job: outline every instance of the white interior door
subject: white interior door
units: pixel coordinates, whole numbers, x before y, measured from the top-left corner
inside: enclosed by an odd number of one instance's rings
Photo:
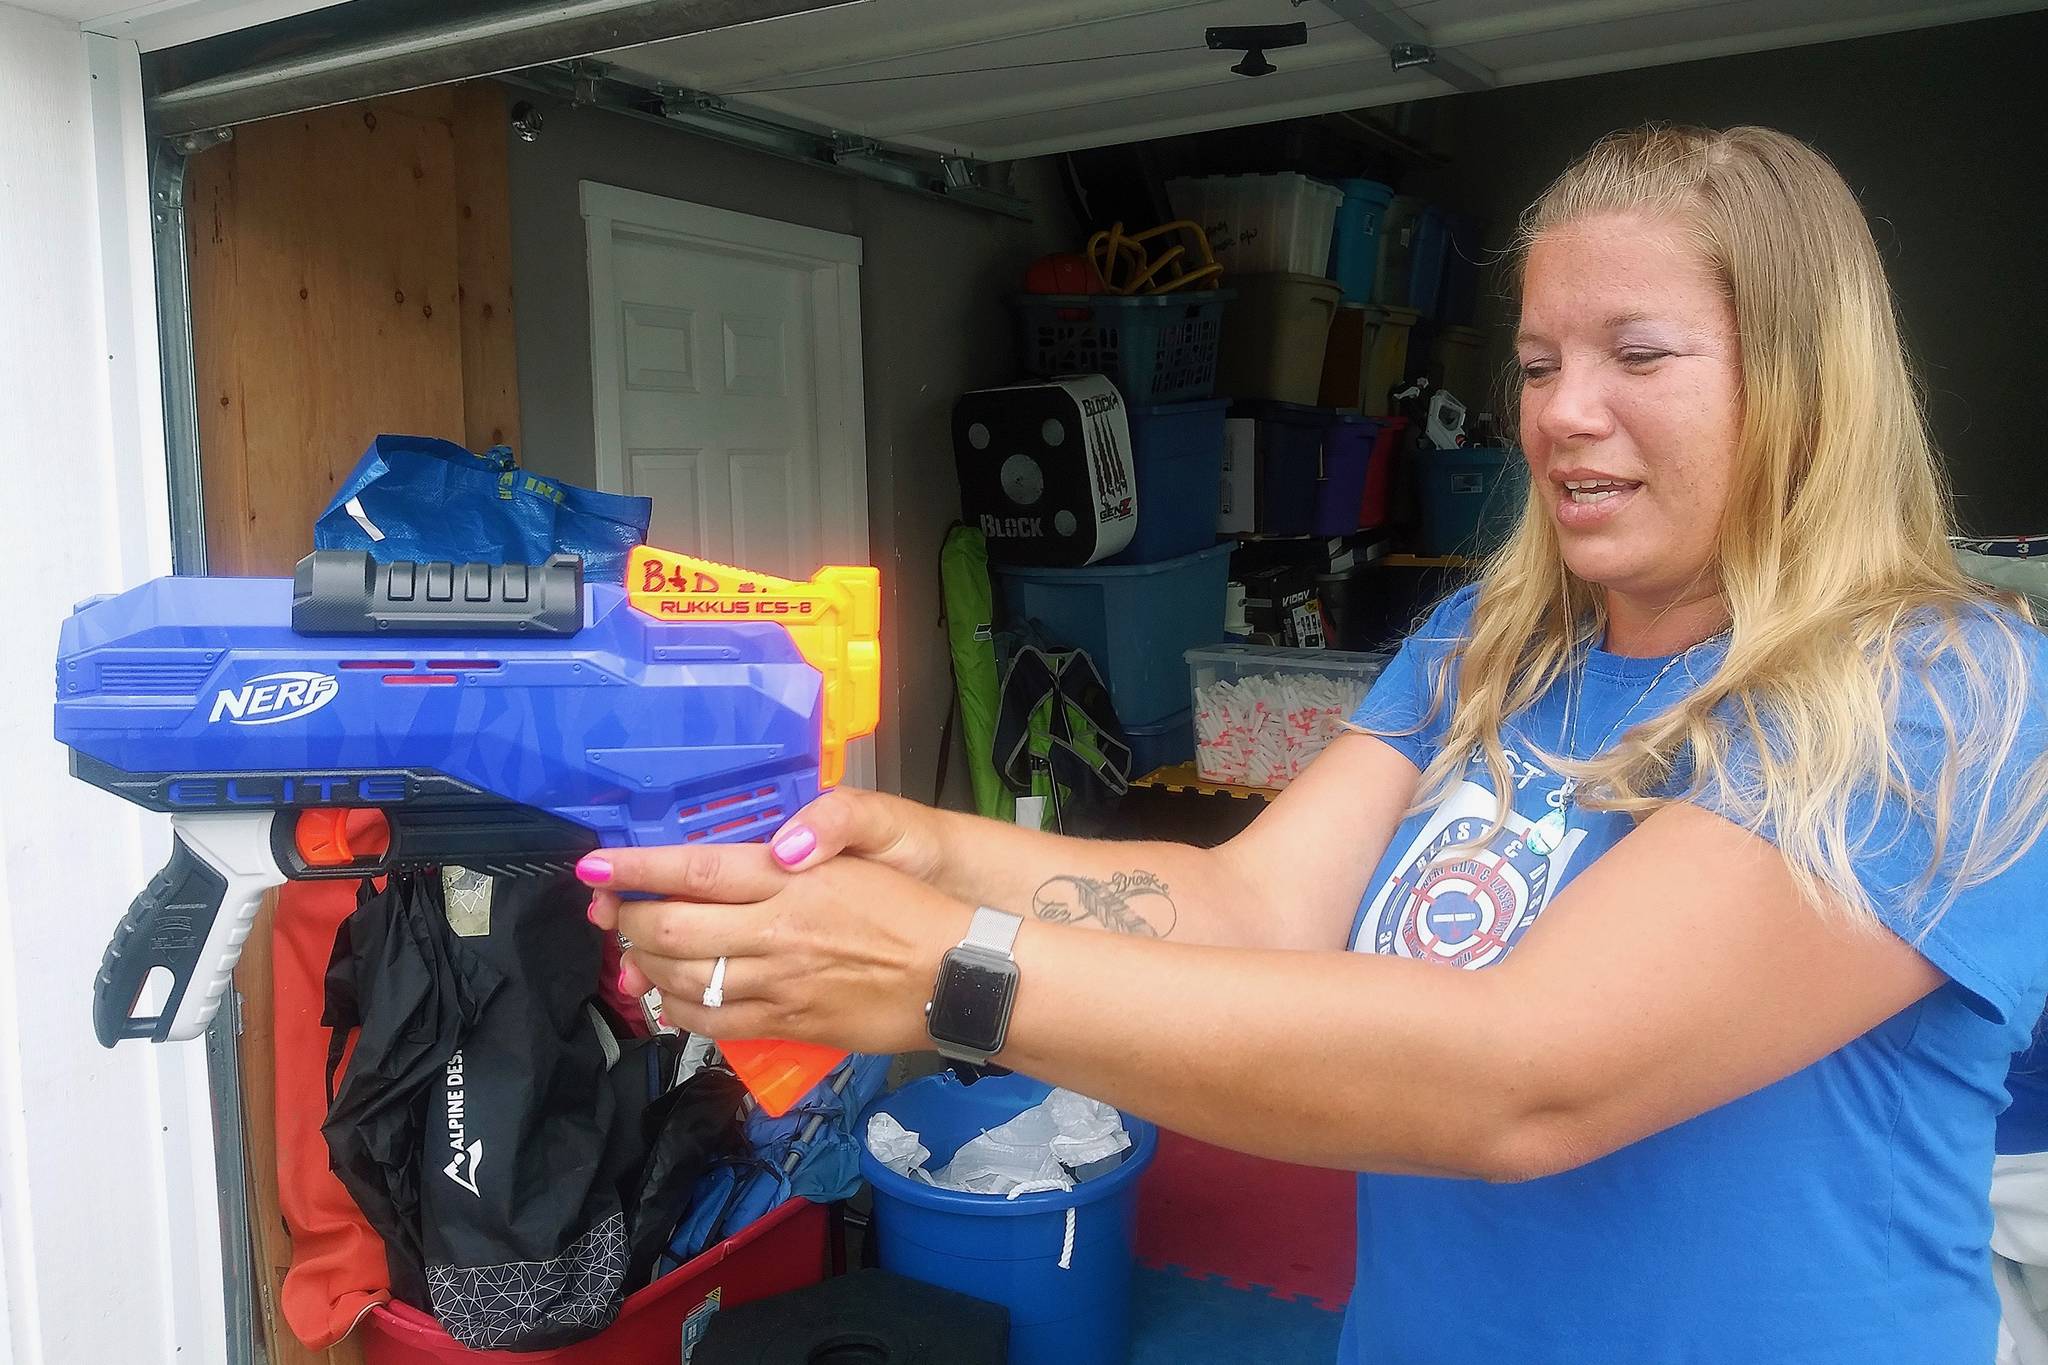
[[[859,239],[587,182],[581,190],[589,250],[598,485],[654,499],[649,539],[659,547],[802,580],[824,564],[866,564],[869,558],[858,291]],[[873,784],[872,741],[862,741],[849,757],[848,781]]]

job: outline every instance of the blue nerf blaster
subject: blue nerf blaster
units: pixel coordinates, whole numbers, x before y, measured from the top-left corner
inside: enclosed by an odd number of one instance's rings
[[[198,1037],[217,1009],[264,892],[291,878],[364,878],[402,867],[453,864],[501,876],[566,871],[592,847],[766,840],[786,817],[842,778],[848,741],[873,731],[879,711],[879,578],[874,568],[827,568],[801,584],[642,546],[630,554],[625,585],[585,584],[580,559],[557,555],[541,565],[378,563],[359,551],[315,551],[289,579],[170,577],[81,604],[61,627],[54,728],[77,777],[173,819],[172,855],[121,920],[95,981],[94,1024],[101,1043]],[[844,1055],[812,1044],[721,1039],[721,1050],[765,1110],[779,1115],[809,1091]],[[380,810],[388,839],[350,838],[349,810]],[[159,1012],[135,1012],[153,973],[168,978]]]

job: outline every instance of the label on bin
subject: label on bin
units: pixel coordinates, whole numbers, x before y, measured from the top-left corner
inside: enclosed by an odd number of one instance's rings
[[[683,1365],[689,1365],[694,1349],[706,1334],[711,1320],[719,1309],[723,1286],[713,1289],[697,1307],[693,1309],[683,1322],[681,1330],[681,1350],[680,1359]]]

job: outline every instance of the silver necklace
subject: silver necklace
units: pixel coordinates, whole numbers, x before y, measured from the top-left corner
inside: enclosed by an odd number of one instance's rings
[[[1528,847],[1539,856],[1547,856],[1561,846],[1568,830],[1568,812],[1574,805],[1580,782],[1568,775],[1553,802],[1553,809],[1532,827],[1525,841]],[[1602,751],[1643,703],[1653,694],[1666,675],[1695,650],[1726,635],[1725,629],[1683,650],[1667,661],[1600,740],[1594,752]],[[1586,662],[1582,660],[1572,678],[1566,697],[1566,715],[1560,734],[1568,727],[1568,736],[1565,740],[1565,757],[1576,759],[1578,717]]]

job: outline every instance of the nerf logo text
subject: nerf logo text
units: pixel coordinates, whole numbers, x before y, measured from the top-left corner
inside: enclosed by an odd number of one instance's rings
[[[236,691],[223,690],[217,694],[208,723],[217,723],[224,718],[237,725],[274,724],[310,714],[328,703],[338,693],[338,681],[332,675],[302,671],[289,671],[268,674],[251,680]]]

